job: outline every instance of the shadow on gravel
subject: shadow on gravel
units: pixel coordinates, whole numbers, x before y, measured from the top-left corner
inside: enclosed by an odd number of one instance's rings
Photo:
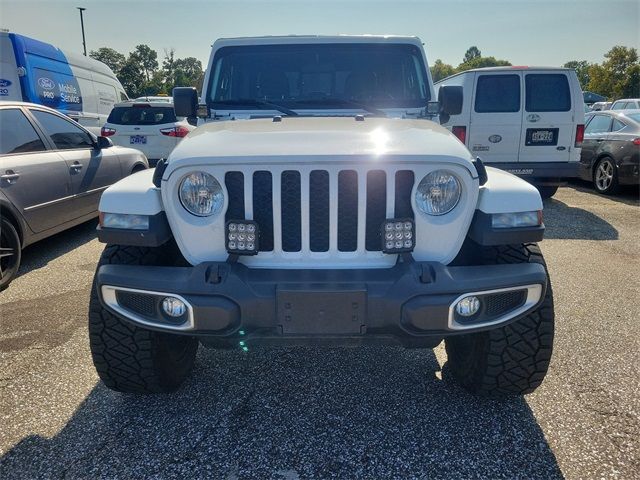
[[[640,206],[640,188],[637,186],[621,186],[619,192],[613,195],[602,195],[596,192],[591,182],[578,179],[572,179],[568,185],[578,191],[591,194],[597,197],[609,200],[615,202],[633,206]]]
[[[557,199],[553,198],[544,201],[544,221],[546,228],[544,236],[545,239],[588,240],[617,240],[619,236],[617,230],[609,223],[600,217],[584,209],[569,206]]]
[[[165,396],[134,396],[115,393],[98,384],[58,435],[50,439],[37,436],[27,437],[0,459],[1,478],[183,477],[188,478],[410,478],[562,478],[562,474],[537,422],[524,399],[496,401],[471,397],[448,378],[446,365],[442,373],[433,352],[387,347],[365,347],[358,349],[328,349],[300,348],[241,351],[200,350],[194,375],[178,393]]]
[[[45,266],[51,261],[81,246],[97,237],[96,229],[97,225],[97,219],[86,222],[40,241],[29,246],[22,252],[22,259],[18,277]]]

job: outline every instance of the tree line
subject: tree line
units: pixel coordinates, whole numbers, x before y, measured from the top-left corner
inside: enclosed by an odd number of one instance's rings
[[[562,67],[575,69],[581,86],[582,90],[599,94],[611,100],[622,98],[640,98],[640,65],[636,49],[623,46],[615,46],[604,55],[605,60],[601,63],[590,63],[585,60],[580,61],[574,60],[565,63]],[[467,50],[461,63],[456,67],[437,59],[431,67],[431,72],[434,83],[451,75],[474,68],[512,65],[509,61],[496,59],[494,56],[484,57],[476,46],[472,46]]]
[[[142,96],[163,94],[171,95],[174,86],[192,86],[201,91],[204,73],[201,61],[193,57],[175,58],[175,50],[172,48],[164,50],[164,56],[161,66],[158,60],[158,53],[147,45],[142,44],[136,46],[134,50],[125,55],[109,47],[103,47],[91,51],[89,56],[104,63],[111,68],[125,89],[130,98],[134,98]]]

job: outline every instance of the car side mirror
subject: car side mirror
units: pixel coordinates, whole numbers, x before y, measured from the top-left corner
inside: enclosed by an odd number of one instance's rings
[[[175,115],[178,117],[183,117],[192,118],[197,116],[198,99],[197,90],[192,87],[175,87],[173,90],[173,99]]]
[[[99,150],[106,148],[112,147],[113,146],[113,142],[109,138],[102,136],[98,136],[96,142],[96,148]]]
[[[438,97],[438,101],[440,105],[440,114],[443,114],[447,116],[456,115],[460,114],[462,112],[463,96],[463,88],[460,86],[443,86],[439,88]]]

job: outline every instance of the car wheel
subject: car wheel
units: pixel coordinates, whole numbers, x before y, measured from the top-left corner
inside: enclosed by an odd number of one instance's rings
[[[617,167],[613,159],[609,157],[604,157],[598,161],[594,170],[593,177],[593,181],[595,188],[599,193],[606,194],[613,194],[619,189]]]
[[[144,329],[115,315],[102,306],[94,280],[91,292],[89,311],[89,328],[90,346],[94,365],[99,376],[106,386],[115,391],[134,393],[161,393],[174,391],[183,383],[192,370],[198,346],[198,339],[192,336],[171,334]],[[153,248],[111,245],[106,247],[97,266],[112,264],[164,266],[171,259],[176,259],[175,244],[166,244],[161,247]]]
[[[503,327],[471,334],[451,336],[445,340],[449,368],[452,375],[463,387],[472,393],[486,396],[503,397],[531,393],[541,384],[547,372],[551,358],[554,332],[554,309],[551,285],[547,275],[548,284],[542,303],[527,315]],[[526,244],[481,248],[478,258],[482,258],[481,263],[487,265],[497,264],[538,263],[546,266],[537,244]]]
[[[0,217],[0,291],[4,290],[15,277],[19,269],[21,258],[21,245],[19,236],[13,224],[3,217]]]
[[[559,187],[557,186],[537,186],[537,188],[539,192],[542,199],[548,199],[552,197],[557,191]]]

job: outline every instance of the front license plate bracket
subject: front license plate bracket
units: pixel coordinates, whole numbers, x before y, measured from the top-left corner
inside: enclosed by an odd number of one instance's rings
[[[279,288],[277,294],[277,319],[284,335],[347,335],[362,334],[366,320],[367,293],[365,289],[333,290],[306,290]]]

